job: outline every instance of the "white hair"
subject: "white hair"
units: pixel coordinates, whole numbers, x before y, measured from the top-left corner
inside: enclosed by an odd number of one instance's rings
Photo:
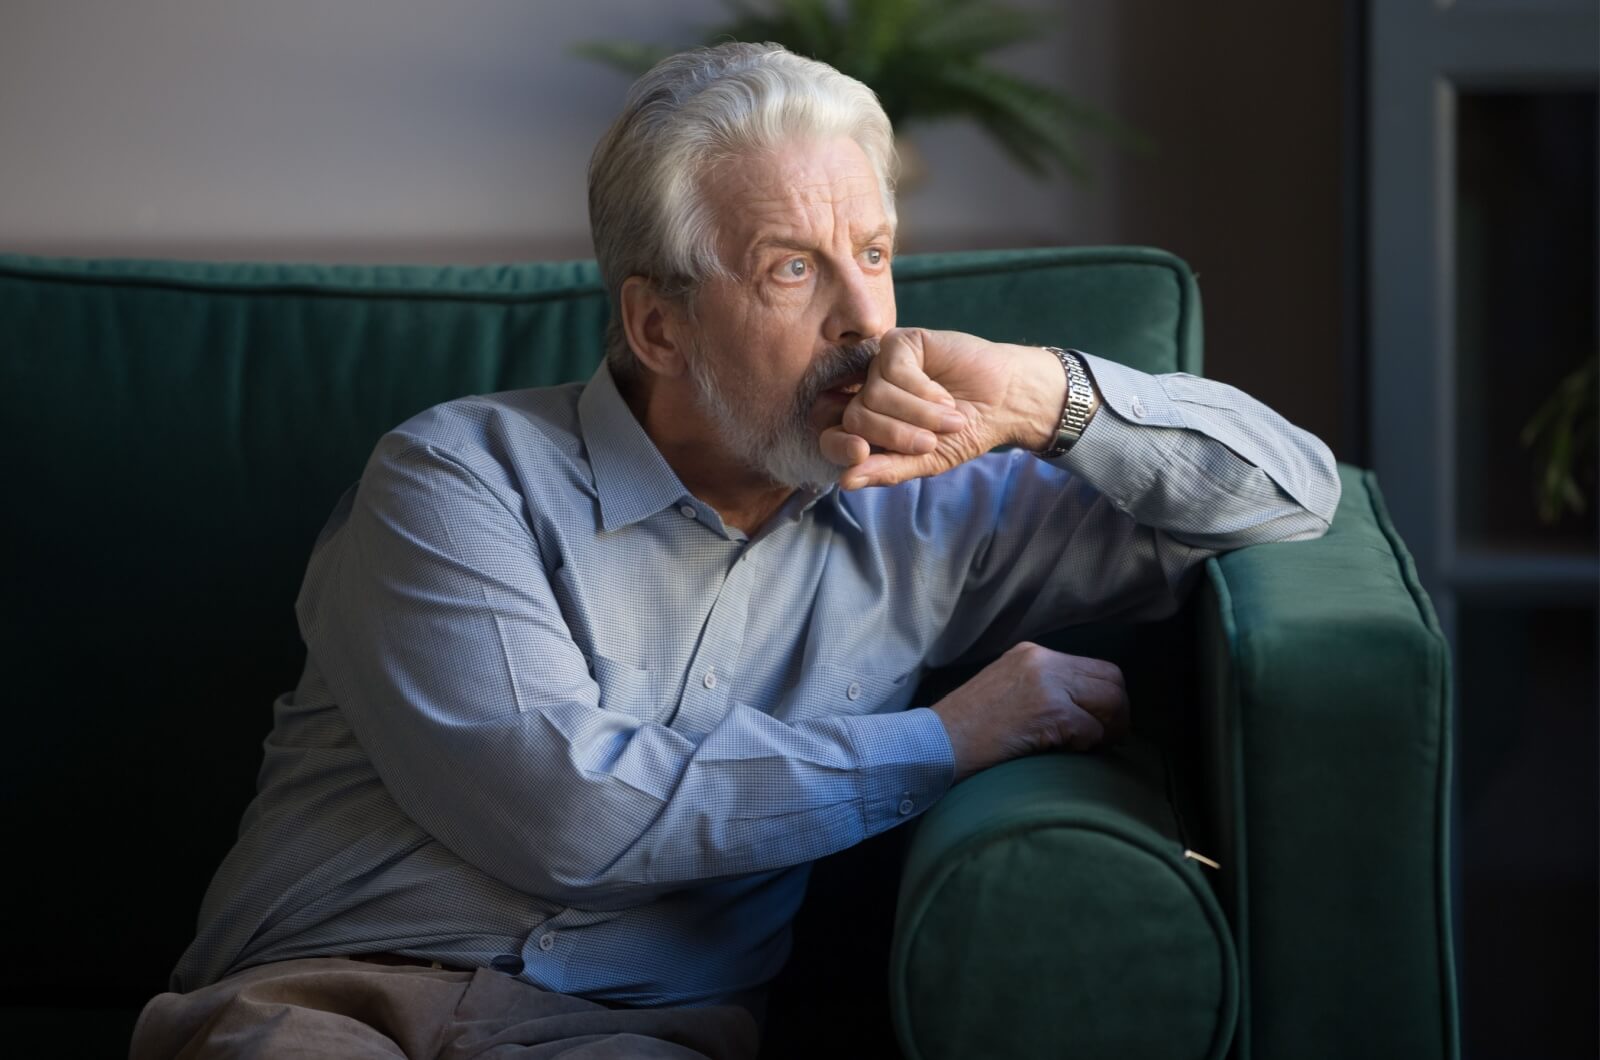
[[[895,224],[894,187],[897,165],[892,127],[872,90],[823,63],[795,55],[776,44],[728,43],[679,53],[661,61],[632,85],[621,113],[598,143],[589,167],[589,206],[593,244],[612,313],[606,336],[606,355],[614,374],[624,378],[636,373],[638,365],[621,327],[620,289],[630,276],[643,276],[665,295],[691,306],[694,291],[709,278],[730,275],[717,253],[717,226],[702,193],[702,177],[717,162],[775,148],[798,139],[849,137],[861,147],[878,181],[886,218]]]

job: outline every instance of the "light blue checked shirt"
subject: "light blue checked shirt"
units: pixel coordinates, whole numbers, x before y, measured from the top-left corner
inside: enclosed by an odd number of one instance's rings
[[[797,493],[754,538],[723,524],[716,511],[688,493],[634,418],[604,367],[587,383],[456,400],[422,413],[386,436],[316,543],[296,610],[309,654],[300,687],[279,699],[255,798],[204,900],[197,937],[173,973],[172,988],[189,991],[246,966],[296,957],[390,951],[461,965],[502,967],[543,988],[641,1006],[742,999],[780,970],[811,862],[915,817],[951,785],[953,753],[937,715],[910,702],[923,671],[1080,621],[1156,618],[1174,612],[1204,557],[1239,545],[1320,536],[1338,503],[1339,481],[1327,446],[1232,387],[1184,374],[1152,376],[1088,355],[1104,404],[1074,449],[1053,464],[1023,452],[992,453],[936,478],[858,492]]]

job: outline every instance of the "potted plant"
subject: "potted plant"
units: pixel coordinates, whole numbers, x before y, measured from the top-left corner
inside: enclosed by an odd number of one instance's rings
[[[1148,138],[1106,114],[1050,86],[1017,75],[988,58],[991,52],[1041,36],[1049,30],[1049,15],[990,0],[725,0],[731,18],[706,30],[700,43],[709,44],[730,40],[779,43],[793,52],[823,61],[872,88],[898,134],[913,124],[953,119],[971,119],[1026,171],[1041,178],[1054,167],[1086,183],[1092,178],[1076,145],[1081,131],[1094,131],[1129,149],[1148,154],[1155,149]],[[637,76],[678,48],[629,42],[586,42],[575,47],[575,53]],[[902,184],[915,183],[920,167],[918,156],[901,135]]]
[[[1597,407],[1600,403],[1596,384],[1600,382],[1600,352],[1591,355],[1562,380],[1521,431],[1522,446],[1532,450],[1539,467],[1535,490],[1540,521],[1549,526],[1558,522],[1566,510],[1579,515],[1587,509],[1583,486],[1592,486],[1595,474],[1597,440]]]

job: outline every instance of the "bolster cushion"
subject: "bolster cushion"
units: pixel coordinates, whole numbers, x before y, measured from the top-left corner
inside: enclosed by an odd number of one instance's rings
[[[891,964],[891,996],[896,1032],[906,1056],[920,1060],[981,1056],[1116,1057],[1120,1060],[1222,1057],[1229,1046],[1237,1013],[1238,971],[1230,931],[1198,863],[1184,857],[1161,752],[1149,742],[1136,739],[1120,747],[1093,754],[1053,753],[1022,759],[984,771],[953,788],[920,822],[903,870]]]

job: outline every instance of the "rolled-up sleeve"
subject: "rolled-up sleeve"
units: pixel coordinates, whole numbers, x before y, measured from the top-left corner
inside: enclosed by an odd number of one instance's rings
[[[775,869],[817,859],[898,823],[935,800],[951,781],[953,758],[944,728],[930,710],[825,718],[789,725],[751,707],[736,705],[707,733],[687,733],[602,706],[601,687],[563,621],[534,535],[516,502],[481,479],[465,462],[432,445],[394,434],[381,443],[355,492],[318,544],[296,609],[308,648],[380,778],[402,810],[457,855],[521,891],[582,908],[619,908],[692,882]]]

